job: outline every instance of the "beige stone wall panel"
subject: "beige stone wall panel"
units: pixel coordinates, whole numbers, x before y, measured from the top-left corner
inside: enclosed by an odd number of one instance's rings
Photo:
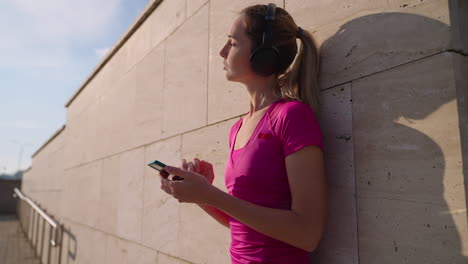
[[[468,77],[465,72],[468,72],[468,56],[463,56],[458,54],[453,56],[454,60],[455,70],[455,76],[457,91],[457,99],[459,118],[460,130],[463,158],[463,172],[465,179],[465,193],[468,193]],[[466,196],[466,201],[468,204],[468,196]],[[468,217],[468,211],[467,213],[467,219]]]
[[[89,105],[93,103],[93,101],[97,99],[97,94],[93,93],[96,91],[93,88],[95,82],[93,81],[92,81],[87,84],[86,88],[82,90],[82,91],[75,99],[72,104],[70,104],[67,108],[67,120],[71,120],[76,118],[84,112]]]
[[[166,41],[163,102],[163,133],[164,137],[170,136],[192,130],[206,125],[206,106],[208,54],[208,4],[203,7],[189,19],[173,34]]]
[[[145,164],[154,160],[158,160],[169,165],[178,166],[180,159],[180,154],[181,140],[180,136],[176,136],[148,145],[145,149],[143,203],[143,217],[141,218],[142,234],[142,244],[159,251],[170,255],[177,256],[180,254],[180,248],[178,244],[178,238],[180,230],[179,203],[160,188],[161,183],[159,173]]]
[[[61,263],[80,264],[84,264],[105,263],[107,238],[106,234],[94,229],[88,227],[88,226],[69,221],[63,221],[66,231],[63,238],[62,253],[62,258]]]
[[[321,85],[322,89],[343,83],[384,70],[443,51],[451,47],[450,41],[449,14],[447,1],[438,0],[434,1],[386,1],[382,0],[376,1],[324,1],[286,1],[286,8],[296,20],[298,25],[314,33],[318,43],[321,47]]]
[[[101,155],[107,155],[120,153],[128,149],[132,148],[132,140],[134,117],[134,105],[133,107],[135,92],[136,81],[135,74],[135,70],[131,70],[117,83],[116,83],[114,88],[102,98],[102,107],[100,108],[100,112],[95,112],[95,116],[100,116],[100,121],[97,125],[97,129],[93,127],[92,130],[93,132],[97,130],[99,136],[88,141],[90,146],[97,146],[102,149]],[[93,157],[98,159],[98,156]]]
[[[128,262],[128,247],[129,243],[126,241],[112,235],[106,235],[105,252],[105,260],[104,264],[127,264]]]
[[[387,12],[397,12],[420,15],[424,15],[438,20],[444,23],[449,23],[449,19],[447,11],[448,5],[447,1],[433,0],[391,0],[393,1],[377,0],[373,1],[363,0],[344,1],[338,0],[320,0],[316,1],[300,0],[285,0],[285,6],[286,10],[291,13],[296,22],[299,26],[306,25],[312,30],[319,30],[330,25],[341,25],[357,17],[363,16],[374,13]]]
[[[358,263],[357,219],[356,214],[355,185],[354,156],[352,129],[352,110],[351,87],[350,83],[321,92],[321,101],[322,105],[319,120],[323,136],[324,146],[325,165],[328,187],[327,189],[328,193],[327,198],[328,202],[327,225],[322,239],[317,250],[312,255],[312,263]]]
[[[110,113],[116,110],[108,108],[114,98],[121,92],[116,88],[123,85],[119,82],[113,81],[112,86],[110,82],[113,68],[111,60],[98,74],[95,78],[101,79],[96,84],[85,88],[75,99],[68,109],[67,114],[67,135],[66,162],[65,167],[68,168],[94,160],[100,157],[109,155],[108,151],[115,145],[119,145],[114,142],[109,142],[112,127],[108,126],[116,117]],[[81,108],[85,108],[78,114],[74,107]],[[94,96],[87,95],[92,92]]]
[[[93,137],[93,141],[88,146],[87,150],[94,159],[99,159],[106,158],[116,153],[116,149],[115,145],[121,144],[112,136],[121,131],[116,131],[115,126],[116,119],[118,120],[117,114],[119,114],[118,109],[111,109],[108,107],[112,104],[115,97],[112,93],[119,93],[118,88],[118,83],[112,89],[112,91],[110,95],[104,93],[96,103],[96,106],[93,110],[94,115],[93,125],[90,132]],[[128,104],[130,102],[124,102]],[[125,130],[125,127],[121,128]]]
[[[153,47],[157,46],[182,24],[183,24],[186,18],[186,0],[163,0],[148,18],[146,22],[150,25],[151,45]]]
[[[112,57],[112,59],[107,62],[105,66],[107,68],[108,72],[109,80],[108,78],[108,83],[110,90],[113,90],[113,88],[116,82],[119,82],[122,77],[125,76],[126,72],[131,68],[128,64],[127,66],[127,60],[129,51],[127,46],[123,44],[119,49]]]
[[[133,132],[134,108],[133,104],[135,100],[136,74],[135,70],[131,69],[121,80],[117,85],[116,90],[110,95],[111,105],[109,114],[113,116],[110,128],[112,129],[112,133],[109,134],[112,147],[106,148],[111,153],[119,153],[130,148],[134,147],[132,144],[131,136]]]
[[[151,38],[152,38],[151,31],[151,25],[148,23],[143,23],[132,35],[127,41],[124,45],[128,48],[126,60],[126,64],[129,70],[142,60],[142,58],[148,54],[152,47]]]
[[[42,208],[45,209],[48,215],[57,220],[61,217],[61,208],[62,190],[60,189],[54,189],[50,190],[44,190],[43,193],[45,196],[44,203],[42,203]]]
[[[106,235],[106,245],[105,264],[156,264],[158,260],[158,252],[127,240],[122,239],[111,235]]]
[[[78,117],[84,112],[102,96],[107,90],[108,86],[110,80],[108,80],[109,76],[108,66],[106,64],[86,85],[86,86],[73,101],[67,108],[67,120],[72,120]]]
[[[109,234],[117,234],[117,224],[119,205],[119,196],[120,192],[119,188],[120,184],[120,169],[121,155],[116,155],[109,157],[102,160],[102,168],[101,181],[106,184],[101,184],[100,189],[99,211],[97,228]]]
[[[355,189],[354,166],[352,118],[352,111],[351,84],[347,84],[330,89],[321,92],[321,112],[318,116],[323,138],[327,173],[328,185],[350,189]]]
[[[452,30],[452,34],[453,48],[457,50],[462,50],[466,55],[468,52],[468,37],[466,33],[468,30],[468,5],[466,1],[460,0],[449,0],[450,14],[450,18]]]
[[[311,253],[311,263],[331,263],[335,264],[346,263],[359,263],[357,222],[355,192],[345,188],[329,186],[327,190],[327,220],[324,232],[321,240],[316,250]]]
[[[432,263],[461,263],[462,259],[466,262],[468,233],[465,213],[460,215],[456,212],[466,212],[466,207],[462,173],[459,129],[451,129],[457,126],[458,118],[455,99],[455,88],[451,63],[453,54],[443,53],[438,55],[353,82],[353,125],[354,131],[358,205],[360,263],[373,263],[374,259],[386,255],[383,263],[427,262]]]
[[[99,131],[99,120],[101,113],[97,114],[101,106],[101,102],[99,100],[89,106],[86,111],[85,111],[75,118],[67,121],[67,127],[66,140],[67,144],[64,150],[64,169],[67,169],[81,165],[96,159],[96,153],[100,150],[99,146],[103,141],[97,135]]]
[[[158,252],[154,250],[147,248],[135,243],[128,243],[128,248],[127,246],[128,251],[127,258],[127,263],[130,264],[136,263],[141,264],[153,264],[158,263]]]
[[[196,263],[230,263],[230,255],[229,251],[230,241],[230,234],[229,229],[219,223],[206,213],[198,206],[194,204],[188,204],[184,203],[180,205],[180,225],[179,230],[178,245],[181,249],[178,256],[191,262]]]
[[[113,122],[116,118],[110,119],[111,112],[117,113],[118,110],[106,108],[110,103],[107,95],[103,94],[95,103],[89,111],[89,117],[84,121],[85,123],[83,129],[87,130],[82,132],[86,135],[86,140],[77,146],[84,154],[85,159],[80,162],[85,163],[106,157],[114,153],[116,147],[113,145],[117,145],[121,143],[114,141],[113,135],[119,132],[127,127],[119,128],[118,130],[108,124]],[[115,88],[114,92],[118,92]]]
[[[148,54],[140,64],[114,83],[112,88],[101,95],[86,111],[76,118],[69,120],[72,144],[69,151],[73,158],[68,159],[68,168],[113,154],[119,153],[126,150],[155,140],[159,138],[162,125],[161,115],[162,87],[162,65],[163,51],[162,47],[158,47]]]
[[[35,176],[35,170],[31,165],[31,168],[27,171],[24,172],[23,175],[21,186],[20,191],[26,194],[30,193],[30,191],[32,187],[33,180]]]
[[[230,236],[229,229],[219,223],[197,206],[192,204],[181,204],[180,209],[180,231],[178,241],[181,251],[180,257],[195,263],[230,263],[229,249],[230,243]],[[227,121],[216,124],[182,135],[182,157],[191,162],[195,158],[208,161],[213,164],[215,175],[214,185],[226,192],[224,174],[226,163],[229,153],[229,146],[228,137],[230,128],[239,118],[235,118]]]
[[[186,1],[186,8],[187,18],[189,18],[195,13],[204,5],[208,2],[210,2],[207,0],[190,0]]]
[[[208,90],[208,124],[212,124],[221,121],[226,120],[244,113],[248,112],[248,97],[246,89],[240,83],[228,82],[225,78],[225,74],[223,70],[223,58],[218,54],[227,41],[227,37],[232,23],[242,9],[250,5],[257,4],[265,4],[264,1],[253,0],[239,1],[217,0],[215,1],[210,1],[210,24],[209,28],[210,32],[209,39],[209,65]],[[275,0],[269,1],[283,8],[283,1]]]
[[[158,254],[157,262],[155,263],[160,264],[189,264],[192,262],[188,262],[176,257],[171,256],[161,253]]]
[[[132,134],[134,146],[138,146],[159,140],[162,136],[163,108],[163,99],[164,47],[165,47],[163,42],[162,44],[154,48],[136,67],[136,88],[134,100],[134,130]]]
[[[141,227],[141,221],[143,214],[143,176],[145,164],[144,157],[144,148],[140,148],[128,151],[121,154],[119,165],[119,185],[117,223],[117,236],[140,243],[142,230]]]
[[[446,210],[446,205],[430,205],[421,203],[383,198],[365,197],[358,197],[359,218],[360,263],[415,263],[466,263],[467,258],[460,251],[460,238],[456,235],[459,231],[466,233],[466,229],[462,230],[458,229],[453,223],[449,224],[452,220],[443,221],[444,218],[449,219],[455,216],[439,214]],[[466,226],[466,215],[464,221]]]
[[[101,183],[102,161],[96,161],[88,164],[70,169],[66,169],[63,181],[63,187],[61,205],[62,219],[65,218],[72,219],[76,222],[93,227],[97,227],[99,212],[100,190]]]
[[[65,130],[59,134],[38,153],[33,157],[34,171],[35,173],[32,180],[23,181],[21,186],[24,186],[23,193],[41,206],[50,215],[55,218],[60,217],[60,204],[62,185],[62,180],[64,176],[63,159],[65,140]]]

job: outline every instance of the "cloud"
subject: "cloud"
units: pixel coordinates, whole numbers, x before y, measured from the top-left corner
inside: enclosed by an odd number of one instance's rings
[[[95,46],[94,42],[103,41],[110,35],[108,33],[116,21],[122,8],[122,0],[82,0],[78,1],[66,0],[1,0],[0,5],[0,51],[0,68],[61,67],[72,62],[76,54],[76,47]]]
[[[30,27],[36,37],[40,37],[43,40],[51,40],[50,37],[56,38],[59,37],[70,39],[83,39],[87,40],[95,38],[105,31],[108,28],[118,15],[122,0],[82,0],[78,1],[72,0],[3,0],[8,3],[12,8],[22,15],[20,18],[31,22]]]

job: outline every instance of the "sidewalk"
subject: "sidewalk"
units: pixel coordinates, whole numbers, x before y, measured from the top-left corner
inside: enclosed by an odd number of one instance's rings
[[[0,215],[0,263],[5,264],[40,264],[39,260],[34,256],[34,252],[22,231],[18,220],[15,215]]]

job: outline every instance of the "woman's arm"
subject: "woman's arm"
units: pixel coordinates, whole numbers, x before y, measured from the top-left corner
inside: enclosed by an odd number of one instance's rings
[[[217,221],[224,226],[228,228],[230,228],[229,220],[229,216],[227,214],[220,210],[216,208],[206,204],[198,204],[202,209]]]
[[[185,158],[181,160],[181,165],[182,169],[196,172],[202,175],[212,184],[215,178],[213,166],[212,164],[206,161],[195,158],[194,157],[193,162],[187,162]],[[212,217],[218,222],[224,226],[230,228],[229,220],[229,216],[225,213],[218,209],[206,204],[199,203],[198,206],[203,209],[206,213]]]
[[[181,202],[202,202],[217,208],[257,231],[276,239],[310,252],[316,248],[321,238],[324,227],[326,211],[326,186],[324,172],[323,154],[319,147],[313,146],[307,146],[293,153],[286,157],[286,166],[292,198],[292,205],[291,210],[274,209],[256,205],[232,196],[213,186],[202,182],[207,180],[195,174],[185,174],[191,172],[181,171],[173,167],[169,168],[171,173],[182,173],[185,180],[180,182],[166,182],[174,197]]]
[[[264,234],[310,252],[315,250],[321,238],[324,227],[326,211],[326,191],[322,151],[317,147],[306,147],[290,155],[286,159],[286,165],[292,198],[292,206],[291,210],[285,210],[275,209],[259,206],[237,198],[230,195],[218,189],[213,189],[209,203],[222,210],[246,225]]]

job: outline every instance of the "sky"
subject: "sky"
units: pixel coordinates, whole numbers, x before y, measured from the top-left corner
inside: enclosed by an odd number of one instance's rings
[[[31,156],[59,129],[66,123],[66,109],[64,105],[79,88],[108,51],[121,37],[133,23],[150,1],[145,0],[0,0],[0,173],[13,173],[20,169],[25,169],[31,166]]]

